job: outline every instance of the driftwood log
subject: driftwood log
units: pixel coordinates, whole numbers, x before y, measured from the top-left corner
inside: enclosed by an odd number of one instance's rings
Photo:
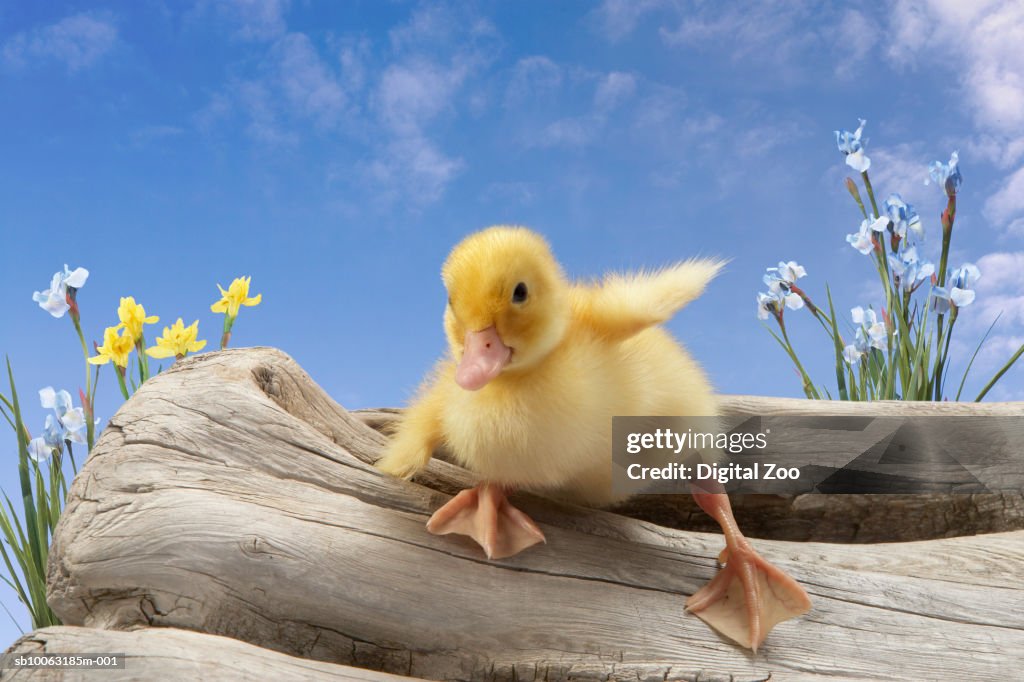
[[[454,490],[472,483],[470,474],[437,458],[415,482],[396,481],[372,469],[385,437],[332,401],[293,360],[275,349],[248,349],[206,354],[181,363],[150,381],[114,416],[74,484],[50,554],[48,603],[66,624],[113,630],[172,627],[225,636],[293,656],[432,679],[503,680],[845,679],[1000,679],[1024,669],[1024,531],[897,544],[857,545],[756,541],[763,554],[803,583],[815,605],[806,616],[778,625],[756,657],[724,640],[683,609],[684,600],[714,574],[721,535],[678,531],[606,511],[588,510],[523,495],[518,504],[543,527],[549,542],[511,559],[491,562],[466,538],[426,534],[424,521]],[[893,523],[904,507],[888,510]]]

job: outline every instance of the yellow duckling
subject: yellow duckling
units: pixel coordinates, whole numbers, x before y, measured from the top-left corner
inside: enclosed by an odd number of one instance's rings
[[[495,226],[469,236],[454,248],[441,270],[449,298],[443,321],[452,356],[442,361],[404,415],[378,467],[389,474],[408,478],[425,466],[437,447],[445,447],[458,463],[479,475],[482,484],[458,494],[431,517],[426,527],[434,534],[459,533],[475,538],[490,559],[507,557],[545,540],[542,531],[525,513],[509,504],[506,493],[519,487],[584,505],[601,506],[613,503],[610,464],[613,415],[717,415],[716,399],[704,372],[660,325],[698,295],[724,264],[717,260],[690,260],[659,271],[607,276],[599,285],[570,284],[542,237],[522,227]],[[738,529],[726,495],[694,491],[698,502],[723,528],[727,545],[720,558],[727,565],[686,603],[688,608],[722,633],[755,650],[776,623],[810,609],[809,598],[796,582],[759,556]]]

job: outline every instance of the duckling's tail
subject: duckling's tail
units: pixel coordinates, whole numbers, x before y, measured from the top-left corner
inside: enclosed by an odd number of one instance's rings
[[[627,338],[645,329],[665,322],[688,303],[698,297],[727,261],[719,259],[692,259],[656,271],[609,275],[599,286],[577,287],[574,305],[577,318],[602,336],[614,339]]]

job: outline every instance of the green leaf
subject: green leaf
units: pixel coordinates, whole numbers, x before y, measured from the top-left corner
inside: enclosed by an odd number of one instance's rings
[[[843,356],[843,350],[836,320],[834,306],[829,287],[826,286],[827,297],[829,305],[829,320],[831,324],[834,349],[835,353],[835,364],[837,383],[839,394],[841,400],[849,400],[850,398],[845,379],[845,360]]]
[[[33,493],[28,470],[28,463],[29,459],[27,438],[24,432],[24,424],[21,416],[20,407],[12,370],[9,358],[7,358],[7,368],[11,392],[11,400],[17,428],[19,455],[19,473],[26,524],[29,544],[31,550],[30,555],[39,574],[43,574],[45,570],[45,564],[44,547],[40,547],[39,538],[35,531],[38,525],[33,497]]]
[[[1024,345],[1023,343],[1009,360],[992,378],[986,385],[975,399],[975,402],[980,402],[987,393],[1024,353]]]
[[[956,394],[956,400],[959,401],[966,380],[972,365],[976,357],[984,343],[1000,318],[1003,312],[1000,312],[993,321],[985,333],[975,349],[970,359],[964,372]]]
[[[773,331],[765,325],[767,330],[786,352],[794,363],[800,374],[803,382],[803,389],[808,398],[815,399],[821,399],[809,376],[804,369],[794,351],[788,342],[788,337],[785,341],[781,338]]]

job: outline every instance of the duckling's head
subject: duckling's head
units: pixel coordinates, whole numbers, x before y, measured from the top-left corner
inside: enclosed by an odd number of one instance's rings
[[[458,363],[455,380],[466,390],[478,390],[502,373],[514,373],[532,368],[551,352],[562,339],[569,321],[569,285],[544,238],[522,227],[495,226],[469,236],[454,248],[442,268],[442,277],[449,295],[445,316],[445,331],[454,357]]]

